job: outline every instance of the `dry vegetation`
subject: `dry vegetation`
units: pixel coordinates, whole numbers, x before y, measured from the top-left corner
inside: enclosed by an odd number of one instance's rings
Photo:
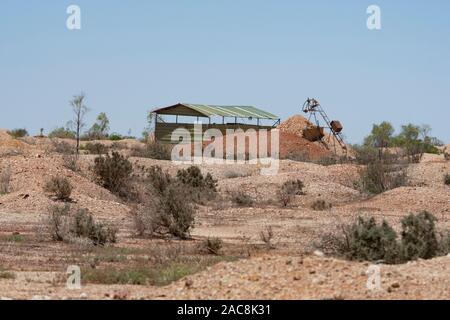
[[[67,297],[79,298],[82,292],[90,298],[109,299],[169,298],[219,299],[238,298],[279,298],[283,299],[316,298],[448,298],[448,253],[450,249],[450,203],[450,163],[444,154],[422,154],[418,162],[410,154],[402,155],[386,148],[374,154],[372,149],[357,150],[354,162],[326,156],[318,159],[309,156],[321,154],[321,146],[305,144],[310,152],[307,161],[304,155],[292,155],[291,160],[281,160],[279,174],[269,177],[260,175],[261,165],[175,165],[166,160],[171,152],[165,147],[154,142],[144,143],[132,140],[81,141],[78,156],[72,139],[37,137],[24,137],[22,131],[10,135],[4,132],[0,136],[1,157],[0,170],[0,288],[2,296],[28,299],[37,293],[56,299]],[[369,292],[365,286],[367,279],[364,273],[370,263],[378,263],[389,272],[380,292]],[[72,291],[65,287],[66,267],[77,264],[82,270],[82,291]],[[284,128],[296,131],[292,119]]]

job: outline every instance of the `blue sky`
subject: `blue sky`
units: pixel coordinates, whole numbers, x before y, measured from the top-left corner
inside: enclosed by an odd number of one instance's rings
[[[128,1],[110,0],[1,0],[0,5],[0,128],[26,127],[33,135],[42,127],[48,131],[69,121],[72,114],[68,102],[74,94],[85,91],[90,112],[86,121],[90,124],[99,112],[107,112],[113,131],[140,135],[145,124],[146,110],[179,102],[218,104],[256,105],[284,118],[299,112],[306,97],[317,97],[331,117],[342,120],[349,142],[359,142],[370,131],[372,123],[389,120],[397,127],[403,123],[430,124],[434,135],[449,143],[450,97],[450,1],[362,0],[325,1],[203,0]],[[366,8],[373,3],[381,7],[382,31],[369,31],[366,26]],[[66,27],[66,8],[72,4],[81,6],[82,31],[69,31]]]

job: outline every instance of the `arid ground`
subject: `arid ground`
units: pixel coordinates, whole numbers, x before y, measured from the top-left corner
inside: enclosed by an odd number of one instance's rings
[[[0,168],[8,168],[11,177],[9,192],[0,196],[0,297],[15,299],[277,299],[450,299],[450,257],[445,256],[427,260],[419,260],[397,265],[381,265],[381,288],[372,291],[367,287],[369,262],[349,262],[322,253],[316,248],[323,235],[358,216],[373,216],[378,220],[385,219],[397,230],[400,226],[400,220],[408,214],[427,210],[438,218],[437,229],[450,229],[450,187],[443,184],[443,176],[450,171],[450,163],[441,155],[425,154],[420,163],[408,165],[408,185],[369,198],[354,187],[360,165],[350,163],[329,165],[281,159],[279,173],[275,176],[261,176],[259,165],[242,164],[228,165],[199,165],[203,173],[211,173],[218,181],[218,195],[216,199],[197,207],[194,227],[188,240],[169,238],[144,238],[136,236],[131,206],[94,182],[90,169],[96,156],[88,154],[80,155],[81,170],[76,173],[65,166],[62,155],[55,151],[51,139],[34,137],[15,139],[2,130],[0,137]],[[44,226],[49,206],[56,202],[43,191],[44,182],[51,176],[66,176],[73,186],[72,206],[88,209],[98,221],[119,228],[117,242],[103,247],[88,245],[82,242],[55,242],[49,237]],[[277,202],[277,192],[282,184],[289,179],[300,179],[305,184],[304,195],[298,195],[286,208]],[[130,157],[132,164],[147,167],[157,164],[174,175],[180,167],[169,161]],[[66,287],[67,267],[74,264],[81,268],[81,290],[71,290]],[[202,243],[209,237],[218,237],[224,241],[219,255],[212,255],[201,250]],[[229,199],[233,192],[247,193],[254,201],[251,206],[238,206]],[[126,140],[115,144],[124,154],[141,142]],[[333,206],[321,211],[311,209],[316,200],[324,200]],[[272,232],[270,243],[263,242],[261,234]]]

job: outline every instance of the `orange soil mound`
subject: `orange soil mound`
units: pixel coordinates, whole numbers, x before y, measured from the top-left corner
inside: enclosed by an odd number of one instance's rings
[[[330,152],[320,145],[309,141],[295,134],[279,131],[279,155],[282,159],[295,154],[300,155],[306,159],[312,160],[316,160],[326,156],[330,156]],[[234,154],[249,154],[251,149],[249,146],[250,144],[250,139],[240,134],[236,134],[234,135],[229,135],[218,138],[215,141],[215,145],[223,145],[224,155],[226,152],[227,148],[226,144],[228,139],[234,139],[233,147],[234,149]],[[267,156],[272,156],[272,143],[271,134],[269,131],[267,135]],[[256,134],[256,150],[259,156],[261,139],[259,133]],[[237,145],[238,139],[245,139],[245,146],[243,150],[238,150]],[[203,150],[213,142],[211,141],[205,141],[203,144]],[[191,144],[191,151],[193,155],[194,150],[194,144]],[[264,154],[260,156],[263,157],[266,153],[264,153],[265,148],[261,149]]]
[[[330,156],[330,152],[324,147],[318,144],[309,141],[293,133],[280,132],[280,157],[283,158],[293,155],[297,154],[302,155],[306,158],[310,160],[316,160],[325,157]]]
[[[285,121],[281,123],[278,127],[282,132],[296,135],[303,138],[303,130],[308,127],[313,126],[313,124],[301,115],[294,115]],[[328,156],[335,153],[338,155],[345,155],[347,152],[350,156],[352,154],[351,150],[345,151],[341,146],[337,140],[332,134],[328,133],[324,138],[322,142],[314,142],[312,143],[307,140],[306,141],[318,148],[323,150],[319,157]],[[313,153],[312,159],[316,158],[313,150],[308,150],[309,145],[305,151],[306,155]]]
[[[307,120],[307,119],[300,115],[295,115],[285,120],[287,121],[282,122],[278,127],[279,130],[286,133],[297,134],[295,135],[303,136],[303,130],[308,127],[313,125],[312,123]]]

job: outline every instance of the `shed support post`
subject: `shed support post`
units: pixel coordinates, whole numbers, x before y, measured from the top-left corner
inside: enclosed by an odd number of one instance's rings
[[[157,134],[158,130],[157,126],[158,122],[158,114],[154,113],[154,121],[153,119],[154,123],[154,141],[157,141]],[[148,136],[147,139],[148,141]]]

